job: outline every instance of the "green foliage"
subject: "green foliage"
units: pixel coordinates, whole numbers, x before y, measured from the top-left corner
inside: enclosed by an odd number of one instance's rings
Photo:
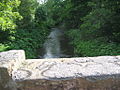
[[[71,38],[71,42],[68,44],[74,47],[74,55],[77,56],[96,56],[111,55],[120,55],[120,45],[119,43],[111,42],[113,41],[108,42],[109,40],[107,36],[94,38],[91,39],[89,35],[88,38],[83,38],[82,34],[86,35],[85,34],[87,33],[80,32],[82,31],[77,29],[73,29],[67,32],[66,33],[67,36]]]
[[[0,43],[3,43],[8,41],[10,36],[10,31],[7,30],[7,31],[0,30]]]
[[[5,44],[0,43],[0,52],[8,50],[9,46]]]
[[[38,5],[37,0],[1,0],[0,3],[0,51],[1,51],[9,49],[23,49],[26,51],[28,59],[29,58],[33,58],[37,57],[37,49],[41,48],[49,32],[48,28],[55,27],[59,27],[64,29],[66,34],[67,39],[70,41],[69,44],[70,46],[74,47],[74,55],[81,56],[90,56],[111,55],[118,55],[120,52],[120,20],[120,1],[118,0],[45,0],[45,4],[39,4]],[[8,44],[9,42],[9,46],[8,48]]]
[[[44,21],[38,21],[42,23],[40,27],[36,27],[34,26],[38,23],[35,20],[35,18],[39,16],[36,16],[35,15],[36,9],[39,5],[38,6],[37,0],[4,0],[0,2],[0,11],[1,9],[0,16],[0,47],[0,51],[3,51],[11,49],[22,49],[26,51],[26,54],[27,58],[35,58],[39,55],[37,55],[37,50],[41,48],[43,45],[45,39],[48,33],[48,30],[45,25],[42,25],[43,24],[42,22]],[[21,14],[23,16],[20,16]],[[14,23],[16,22],[17,24]],[[20,12],[20,15],[19,14]]]
[[[26,54],[27,58],[34,58],[38,57],[37,53],[37,49],[40,49],[43,45],[44,41],[46,38],[48,32],[46,32],[45,28],[44,30],[36,29],[30,29],[32,30],[25,29],[27,30],[23,29],[17,30],[17,33],[14,34],[13,37],[14,37],[11,41],[10,45],[10,49],[22,49],[26,51]]]
[[[42,28],[49,27],[54,25],[54,23],[53,19],[49,18],[51,17],[49,16],[47,10],[46,12],[46,8],[47,7],[41,6],[37,8],[35,15],[35,24],[36,28]]]
[[[100,42],[96,40],[92,40],[90,41],[83,41],[79,42],[76,44],[74,53],[79,56],[97,56],[112,55],[120,55],[120,45],[113,43]]]
[[[104,0],[88,0],[88,3],[86,0],[84,3],[80,4],[76,3],[78,1],[73,1],[74,4],[79,6],[83,5],[84,6],[86,5],[85,2],[87,3],[87,7],[86,8],[90,8],[87,12],[87,13],[81,10],[83,9],[87,10],[87,9],[84,8],[86,7],[81,8],[80,12],[84,13],[83,16],[77,16],[75,17],[79,17],[81,22],[79,22],[79,28],[76,26],[74,27],[79,29],[74,29],[67,31],[66,32],[68,36],[71,40],[70,45],[72,45],[74,48],[74,54],[78,56],[92,56],[109,55],[118,55],[120,52],[120,32],[120,20],[119,22],[120,16],[120,12],[119,14],[120,6],[119,8],[120,1]],[[71,21],[74,18],[70,18]],[[76,22],[74,22],[73,26],[74,25],[75,25]],[[76,19],[74,19],[75,21],[76,21]]]
[[[20,14],[21,16],[22,14],[23,19],[17,22],[18,28],[21,29],[27,29],[34,28],[34,21],[36,8],[39,6],[37,0],[21,0],[21,3],[18,9],[18,10]]]
[[[4,30],[11,29],[15,29],[16,26],[15,21],[22,18],[19,13],[20,12],[18,12],[14,9],[18,9],[16,8],[20,5],[20,1],[18,0],[1,0],[0,3],[0,29],[6,31]]]
[[[34,20],[36,20],[38,25],[36,26],[43,26],[41,25],[48,27],[53,27],[58,24],[62,23],[63,17],[63,12],[65,15],[63,7],[64,9],[65,5],[64,7],[64,1],[62,0],[48,0],[46,3],[39,6],[36,11],[36,15],[35,13],[36,19]]]
[[[89,0],[75,0],[77,1],[73,0],[65,0],[64,5],[63,9],[62,7],[63,11],[62,14],[61,14],[63,22],[64,22],[67,29],[70,29],[79,28],[80,24],[82,23],[81,18],[84,17],[88,12],[89,14],[89,12],[91,9],[87,4]]]

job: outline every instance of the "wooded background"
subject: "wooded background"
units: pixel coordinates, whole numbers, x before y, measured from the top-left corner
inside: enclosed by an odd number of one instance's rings
[[[112,55],[120,55],[120,0],[46,0],[43,4],[39,4],[36,0],[0,0],[0,51],[4,51],[14,49],[22,49],[26,50],[27,58],[35,58],[39,56],[40,48],[42,48],[45,41],[46,40],[51,28],[54,27],[63,26],[63,29],[68,40],[68,45],[72,47],[73,48],[68,48],[72,50],[73,57],[74,56],[91,56]],[[67,48],[65,52],[69,51]]]

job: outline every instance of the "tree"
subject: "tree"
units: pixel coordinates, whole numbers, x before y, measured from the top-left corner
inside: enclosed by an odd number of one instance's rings
[[[67,34],[69,37],[71,41],[70,43],[73,47],[74,45],[74,53],[79,56],[89,56],[106,55],[115,55],[119,54],[119,48],[120,38],[119,40],[120,34],[120,20],[119,22],[120,16],[120,1],[116,0],[117,1],[109,0],[88,0],[88,2],[87,2],[84,0],[84,3],[78,3],[82,1],[82,0],[77,1],[73,0],[71,0],[72,5],[73,5],[71,10],[72,10],[73,13],[72,14],[70,10],[69,14],[73,17],[69,17],[69,15],[68,14],[69,19],[66,21],[68,21],[67,26],[72,26],[73,29],[68,31]],[[76,6],[81,8],[75,8]],[[75,15],[75,19],[74,16],[71,15]],[[76,26],[76,22],[78,23]],[[82,14],[82,15],[80,14],[81,12]],[[77,13],[78,13],[78,17],[77,14]],[[77,11],[79,12],[75,12]],[[95,54],[94,52],[95,50]],[[78,26],[80,27],[77,27]]]
[[[18,0],[1,0],[0,3],[0,29],[5,31],[6,30],[11,29],[15,29],[16,25],[15,22],[16,20],[20,20],[22,17],[17,10],[18,6],[20,5],[20,1]]]
[[[19,29],[28,29],[33,28],[34,23],[33,25],[34,22],[35,14],[36,9],[39,5],[37,1],[38,0],[21,0],[21,3],[18,9],[18,10],[20,14],[21,16],[22,14],[23,19],[22,20],[17,22],[18,28]]]

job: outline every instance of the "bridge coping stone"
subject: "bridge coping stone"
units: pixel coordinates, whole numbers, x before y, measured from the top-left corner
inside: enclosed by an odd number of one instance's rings
[[[89,90],[120,90],[120,56],[108,56],[88,57],[84,57],[68,58],[64,58],[44,59],[26,59],[24,50],[9,50],[11,51],[1,52],[0,54],[0,70],[2,70],[1,68],[7,68],[8,71],[10,76],[11,76],[14,81],[8,80],[8,84],[6,80],[6,84],[5,87],[7,84],[9,88],[15,88],[11,90],[16,90],[16,88],[20,90]],[[0,78],[4,76],[4,77],[8,77],[8,75],[6,76],[3,75],[3,73],[0,73]],[[5,80],[3,79],[2,78],[2,82],[0,82],[0,86],[4,86],[2,83]],[[3,89],[2,89],[0,88],[0,90],[5,90]],[[7,90],[9,89],[4,89]]]
[[[0,67],[4,67],[8,68],[9,73],[15,81],[28,80],[39,79],[56,80],[64,80],[76,78],[81,77],[85,78],[91,81],[94,81],[109,78],[119,78],[120,76],[120,56],[106,56],[90,57],[86,57],[68,58],[63,58],[45,59],[26,59],[25,61],[25,54],[24,50],[9,50],[11,51],[1,52],[0,55]]]
[[[26,58],[25,59],[25,54],[24,50],[9,50],[11,51],[0,52],[0,67],[2,67],[7,68],[10,75],[11,75],[11,74],[13,70],[14,69],[18,69],[16,68],[20,67],[21,63],[23,63],[24,62]]]

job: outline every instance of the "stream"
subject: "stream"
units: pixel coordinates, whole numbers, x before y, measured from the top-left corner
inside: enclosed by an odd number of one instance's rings
[[[43,57],[46,58],[59,58],[63,55],[61,51],[61,45],[60,41],[62,36],[63,36],[63,31],[57,28],[52,28],[52,31],[49,35],[43,46],[45,51],[45,53]]]

